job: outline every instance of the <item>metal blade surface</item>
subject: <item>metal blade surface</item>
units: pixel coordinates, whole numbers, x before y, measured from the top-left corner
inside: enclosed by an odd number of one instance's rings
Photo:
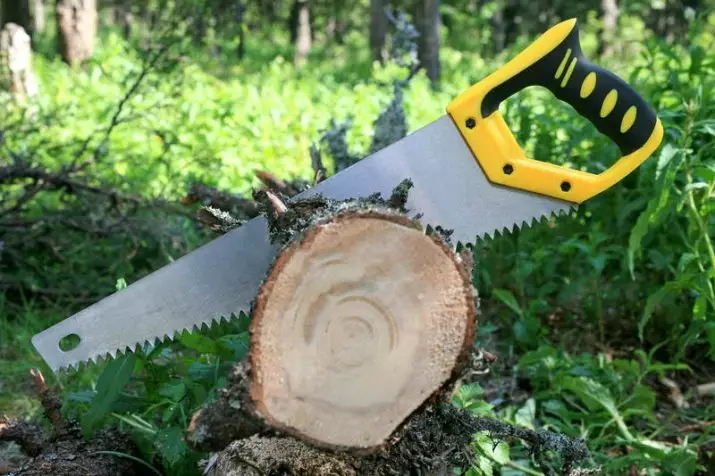
[[[174,333],[248,310],[276,254],[276,249],[269,243],[266,219],[259,217],[224,235],[33,337],[32,343],[54,371],[118,352],[133,351],[139,345],[173,337]],[[452,242],[473,243],[477,238],[514,228],[551,214],[569,210],[573,203],[497,185],[490,183],[448,115],[441,118],[295,197],[295,199],[319,193],[337,199],[365,196],[378,192],[386,197],[406,177],[414,182],[407,205],[412,214],[422,213],[421,223],[453,230]],[[79,335],[81,341],[75,349],[65,352],[59,348],[60,339],[71,334]]]

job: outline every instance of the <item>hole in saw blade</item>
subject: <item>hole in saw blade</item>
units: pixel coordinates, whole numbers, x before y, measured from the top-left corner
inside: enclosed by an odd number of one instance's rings
[[[78,335],[73,333],[65,336],[61,339],[60,338],[59,346],[62,351],[67,352],[76,349],[79,345],[82,339]]]

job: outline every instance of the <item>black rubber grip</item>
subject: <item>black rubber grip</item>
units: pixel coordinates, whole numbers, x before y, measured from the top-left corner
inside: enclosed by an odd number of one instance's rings
[[[527,87],[537,85],[547,88],[559,99],[569,104],[581,115],[589,120],[598,130],[616,143],[624,156],[644,146],[656,126],[657,116],[653,110],[634,89],[613,73],[589,62],[582,54],[579,38],[578,26],[576,25],[558,46],[524,69],[487,93],[482,103],[481,110],[482,116],[486,117],[498,109],[500,103],[511,96]],[[584,98],[582,92],[589,92],[589,85],[595,80],[594,88]],[[613,105],[612,109],[603,106]]]

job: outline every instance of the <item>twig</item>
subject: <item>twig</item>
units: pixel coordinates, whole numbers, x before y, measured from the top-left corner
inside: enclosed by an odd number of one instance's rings
[[[288,209],[286,205],[275,193],[270,190],[265,190],[264,192],[273,210],[276,215],[281,215],[285,213]]]
[[[61,409],[62,405],[61,401],[57,396],[47,385],[43,375],[39,369],[32,368],[30,372],[34,382],[36,390],[41,400],[45,415],[52,424],[53,428],[53,435],[56,436],[65,432],[67,424],[61,413]]]

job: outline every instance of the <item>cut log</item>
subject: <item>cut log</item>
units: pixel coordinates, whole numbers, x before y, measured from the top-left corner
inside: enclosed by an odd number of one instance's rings
[[[337,212],[321,219],[286,246],[272,267],[254,304],[251,334],[251,396],[258,412],[269,425],[318,446],[368,452],[380,448],[401,424],[450,381],[471,348],[476,318],[476,312],[470,277],[457,254],[437,235],[425,233],[419,222],[389,208],[342,205]]]

